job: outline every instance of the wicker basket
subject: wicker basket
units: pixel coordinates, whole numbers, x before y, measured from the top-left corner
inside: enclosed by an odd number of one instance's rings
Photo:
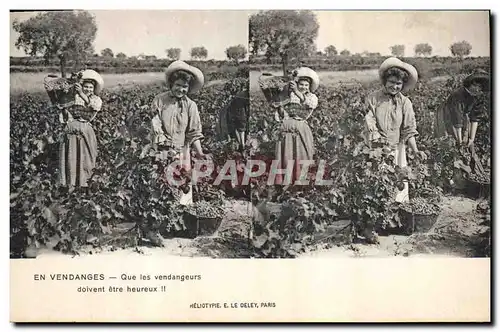
[[[401,208],[401,218],[402,230],[404,234],[409,235],[416,233],[424,233],[430,230],[436,222],[438,218],[439,214],[433,214],[429,215],[417,214],[412,213]]]
[[[49,75],[44,78],[44,86],[52,104],[59,107],[63,108],[73,106],[74,104],[76,92],[74,85],[72,81],[65,78],[59,78],[53,75]]]
[[[290,93],[288,87],[288,80],[283,76],[275,76],[269,73],[263,73],[259,78],[259,85],[267,101],[274,107],[278,107],[287,105],[290,101]]]
[[[198,218],[198,236],[209,236],[214,234],[218,229],[221,224],[222,220],[222,216],[217,218]]]
[[[467,196],[474,199],[487,198],[491,197],[491,183],[484,183],[473,180],[469,178],[465,178],[465,189],[464,191]]]
[[[175,236],[189,238],[194,238],[198,236],[209,236],[214,234],[218,229],[222,221],[222,217],[214,218],[206,218],[198,217],[186,212],[184,216],[184,223],[186,227],[186,230],[175,232]]]

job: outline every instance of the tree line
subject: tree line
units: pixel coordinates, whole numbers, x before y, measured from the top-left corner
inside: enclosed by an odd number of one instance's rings
[[[244,45],[238,44],[240,45],[236,45],[228,47],[225,52],[228,60],[236,61],[237,62],[242,60],[246,58],[247,53],[247,49]],[[208,55],[208,50],[203,46],[192,47],[189,54],[192,60],[202,60],[207,59]],[[116,59],[125,59],[129,58],[143,60],[155,60],[158,58],[155,56],[149,56],[142,53],[137,56],[133,56],[129,57],[123,52],[116,53]],[[179,60],[183,51],[179,48],[172,47],[165,50],[166,55],[168,60]],[[101,51],[100,56],[107,58],[115,58],[114,52],[110,48],[106,48]],[[95,57],[99,56],[99,54],[94,54]]]
[[[17,48],[22,49],[30,56],[41,56],[48,61],[55,58],[59,60],[61,74],[65,77],[66,65],[69,60],[79,62],[95,55],[93,45],[97,31],[97,25],[94,17],[87,11],[43,12],[22,22],[13,21],[13,29],[20,34],[15,43]],[[248,53],[253,56],[263,55],[267,58],[280,57],[284,73],[291,60],[298,60],[315,54],[330,57],[337,55],[337,50],[334,45],[330,45],[325,48],[324,53],[316,50],[315,42],[318,34],[319,26],[316,16],[311,10],[270,10],[251,15],[249,21],[249,46]],[[227,58],[237,63],[245,58],[247,54],[247,48],[241,44],[228,47],[226,51]],[[450,51],[452,55],[461,58],[470,54],[472,49],[471,44],[465,40],[450,45]],[[208,59],[208,50],[203,46],[197,46],[190,49],[191,59],[196,60]],[[418,56],[431,56],[433,47],[427,43],[415,44],[414,53]],[[172,47],[165,50],[167,58],[171,60],[178,60],[181,55],[181,48]],[[389,48],[392,54],[400,57],[405,55],[405,45],[394,45]],[[101,51],[101,56],[108,58],[114,58],[115,54],[110,48],[106,48]],[[140,54],[137,59],[153,60],[157,57]],[[127,59],[127,54],[120,52],[116,54],[116,59]],[[348,50],[341,50],[340,55],[347,56],[351,54]],[[363,55],[381,56],[379,53],[364,52]]]
[[[284,74],[290,61],[295,58],[299,62],[304,58],[312,54],[325,55],[329,57],[335,56],[339,53],[334,45],[330,45],[325,48],[323,52],[315,50],[315,42],[318,34],[319,26],[316,16],[312,11],[306,10],[293,11],[289,10],[270,10],[268,11],[262,11],[256,14],[251,15],[249,21],[249,47],[250,51],[253,56],[263,56],[269,59],[277,57],[281,58]],[[467,41],[460,41],[450,45],[450,51],[452,55],[461,58],[470,55],[472,48],[471,44]],[[416,56],[428,56],[432,54],[432,46],[427,43],[421,43],[414,46],[414,51]],[[389,48],[393,56],[404,56],[405,52],[405,45],[394,45]],[[351,53],[347,50],[342,50],[339,55],[349,56]],[[364,52],[364,55],[377,55],[377,53]]]
[[[22,22],[15,20],[12,27],[19,35],[14,45],[19,49],[23,49],[27,55],[32,57],[43,56],[47,63],[52,59],[58,58],[62,76],[66,76],[66,68],[69,60],[80,63],[91,57],[100,55],[95,53],[93,45],[97,32],[97,25],[94,16],[87,11],[82,10],[74,11],[57,11],[40,13]],[[247,50],[245,46],[240,44],[228,47],[225,52],[228,59],[237,63],[246,58]],[[190,49],[191,59],[196,60],[208,59],[208,50],[203,46],[197,46]],[[173,60],[180,59],[182,49],[173,47],[165,50],[168,59]],[[106,48],[100,51],[101,57],[114,58],[115,54],[111,48]],[[148,60],[155,60],[156,56],[141,54],[134,58]],[[127,55],[122,52],[117,52],[116,59],[126,59]]]

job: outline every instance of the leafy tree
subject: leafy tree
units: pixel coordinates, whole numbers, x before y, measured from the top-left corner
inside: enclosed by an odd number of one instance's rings
[[[450,50],[453,56],[456,56],[462,58],[465,56],[469,55],[471,53],[472,47],[470,43],[464,40],[464,41],[457,42],[453,44],[450,46]]]
[[[13,23],[14,30],[20,34],[15,44],[18,49],[22,49],[31,56],[42,55],[47,63],[50,59],[59,58],[61,76],[66,77],[66,65],[68,60],[73,59],[78,63],[94,53],[93,44],[97,31],[97,26],[94,18],[88,11],[55,11],[40,13],[24,21],[20,22],[16,19]]]
[[[170,60],[179,60],[180,58],[181,53],[181,49],[179,48],[170,48],[166,50],[167,56]]]
[[[207,49],[203,46],[198,46],[200,47],[193,47],[191,50],[191,58],[196,59],[206,59],[208,55],[208,53]]]
[[[119,52],[116,56],[116,58],[121,59],[125,59],[127,58],[126,54],[122,53],[124,52]]]
[[[247,50],[245,46],[240,44],[241,45],[231,46],[226,49],[226,55],[229,60],[233,60],[237,62],[238,64],[238,61],[244,59],[247,53]]]
[[[415,55],[419,55],[430,56],[432,53],[432,46],[427,43],[418,43],[414,48]]]
[[[404,56],[405,52],[405,45],[398,44],[400,45],[394,45],[390,47],[391,53],[392,55],[396,57],[400,57]]]
[[[249,17],[249,43],[252,54],[256,55],[263,52],[268,60],[274,57],[280,57],[284,74],[286,74],[289,61],[294,58],[299,58],[309,56],[315,48],[314,44],[318,34],[319,25],[317,21],[316,16],[312,11],[304,10],[299,11],[287,10],[272,10],[268,11],[262,11]]]
[[[350,55],[350,51],[346,49],[344,49],[344,50],[340,52],[340,55],[344,56],[348,56]]]
[[[106,48],[101,51],[101,56],[106,57],[114,58],[114,54],[113,52],[110,48]]]
[[[336,47],[333,45],[329,45],[329,46],[325,48],[325,53],[327,57],[331,57],[337,55],[338,53]]]

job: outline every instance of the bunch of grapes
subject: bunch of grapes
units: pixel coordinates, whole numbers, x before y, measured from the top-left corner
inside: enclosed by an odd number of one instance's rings
[[[212,203],[207,201],[198,201],[188,206],[186,212],[190,214],[199,218],[205,218],[210,219],[221,218],[223,215],[223,210],[220,206],[216,206]]]
[[[491,176],[489,172],[487,171],[483,172],[485,173],[479,173],[481,174],[475,173],[469,175],[469,179],[475,182],[482,184],[490,184],[491,182]]]
[[[70,78],[59,78],[47,81],[47,79],[44,83],[46,91],[62,91],[66,93],[70,91],[74,86],[75,83],[79,82],[80,78],[81,80],[82,74],[80,73],[73,73]]]
[[[279,76],[271,76],[264,79],[261,78],[259,81],[259,86],[260,84],[261,89],[280,89],[287,84],[287,82],[283,77]]]
[[[75,73],[77,74],[72,74],[70,78],[59,78],[50,80],[44,79],[44,86],[51,101],[54,104],[70,106],[74,103],[75,89],[75,84],[81,79],[82,75],[81,73]],[[49,75],[50,78],[54,76]]]
[[[284,77],[278,76],[267,76],[263,75],[265,76],[259,78],[259,85],[264,94],[265,97],[268,102],[276,103],[285,102],[290,99],[289,98],[287,86],[288,82]]]
[[[59,79],[52,80],[45,83],[45,87],[47,91],[62,91],[67,92],[73,87],[73,83],[72,83],[68,80],[63,78],[59,78]]]
[[[441,212],[441,208],[434,204],[428,203],[425,199],[421,198],[415,198],[407,202],[403,203],[401,207],[403,210],[413,214],[426,215],[437,215]]]

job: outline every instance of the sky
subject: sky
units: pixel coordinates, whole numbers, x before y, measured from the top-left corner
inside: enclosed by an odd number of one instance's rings
[[[456,41],[467,40],[472,46],[471,56],[488,56],[490,52],[490,32],[488,11],[396,11],[388,12],[366,11],[315,11],[320,27],[317,40],[317,50],[322,50],[329,45],[334,45],[340,51],[347,48],[351,53],[374,52],[389,56],[391,44],[405,44],[407,56],[412,55],[415,44],[426,42],[433,46],[433,55],[450,56],[449,46]],[[208,59],[225,59],[225,49],[229,46],[240,44],[248,46],[248,16],[256,11],[217,11],[113,10],[89,11],[95,15],[98,30],[94,46],[97,53],[109,46],[115,53],[122,52],[129,56],[142,54],[165,58],[165,48],[178,47],[182,49],[181,58],[188,59],[191,47],[203,45],[208,49]],[[24,56],[24,52],[13,47],[17,36],[11,26],[11,56]],[[15,18],[22,20],[29,18],[34,13],[11,13],[11,21]]]
[[[225,51],[227,47],[242,44],[247,47],[248,43],[248,12],[234,10],[230,11],[205,11],[201,10],[179,11],[155,10],[89,10],[95,17],[98,29],[94,45],[95,50],[98,54],[105,48],[110,47],[115,54],[122,52],[129,56],[136,56],[142,53],[146,55],[154,55],[161,59],[166,57],[166,49],[173,47],[181,48],[181,59],[189,59],[190,48],[197,46],[205,46],[208,51],[208,59],[226,59]],[[11,25],[11,56],[25,56],[24,52],[15,48],[15,40],[17,36]],[[22,20],[34,15],[33,13],[11,13],[11,21],[16,17]]]
[[[317,42],[318,50],[322,50],[329,45],[334,45],[339,52],[345,48],[352,53],[373,52],[378,52],[384,55],[390,55],[389,47],[396,44],[405,44],[405,55],[409,56],[413,55],[414,46],[419,43],[429,43],[433,49],[433,55],[447,56],[451,55],[449,47],[452,43],[464,40],[468,41],[472,46],[471,56],[490,56],[490,38],[489,15],[487,11],[398,11],[379,12],[375,11],[317,11],[316,13],[320,27]]]

